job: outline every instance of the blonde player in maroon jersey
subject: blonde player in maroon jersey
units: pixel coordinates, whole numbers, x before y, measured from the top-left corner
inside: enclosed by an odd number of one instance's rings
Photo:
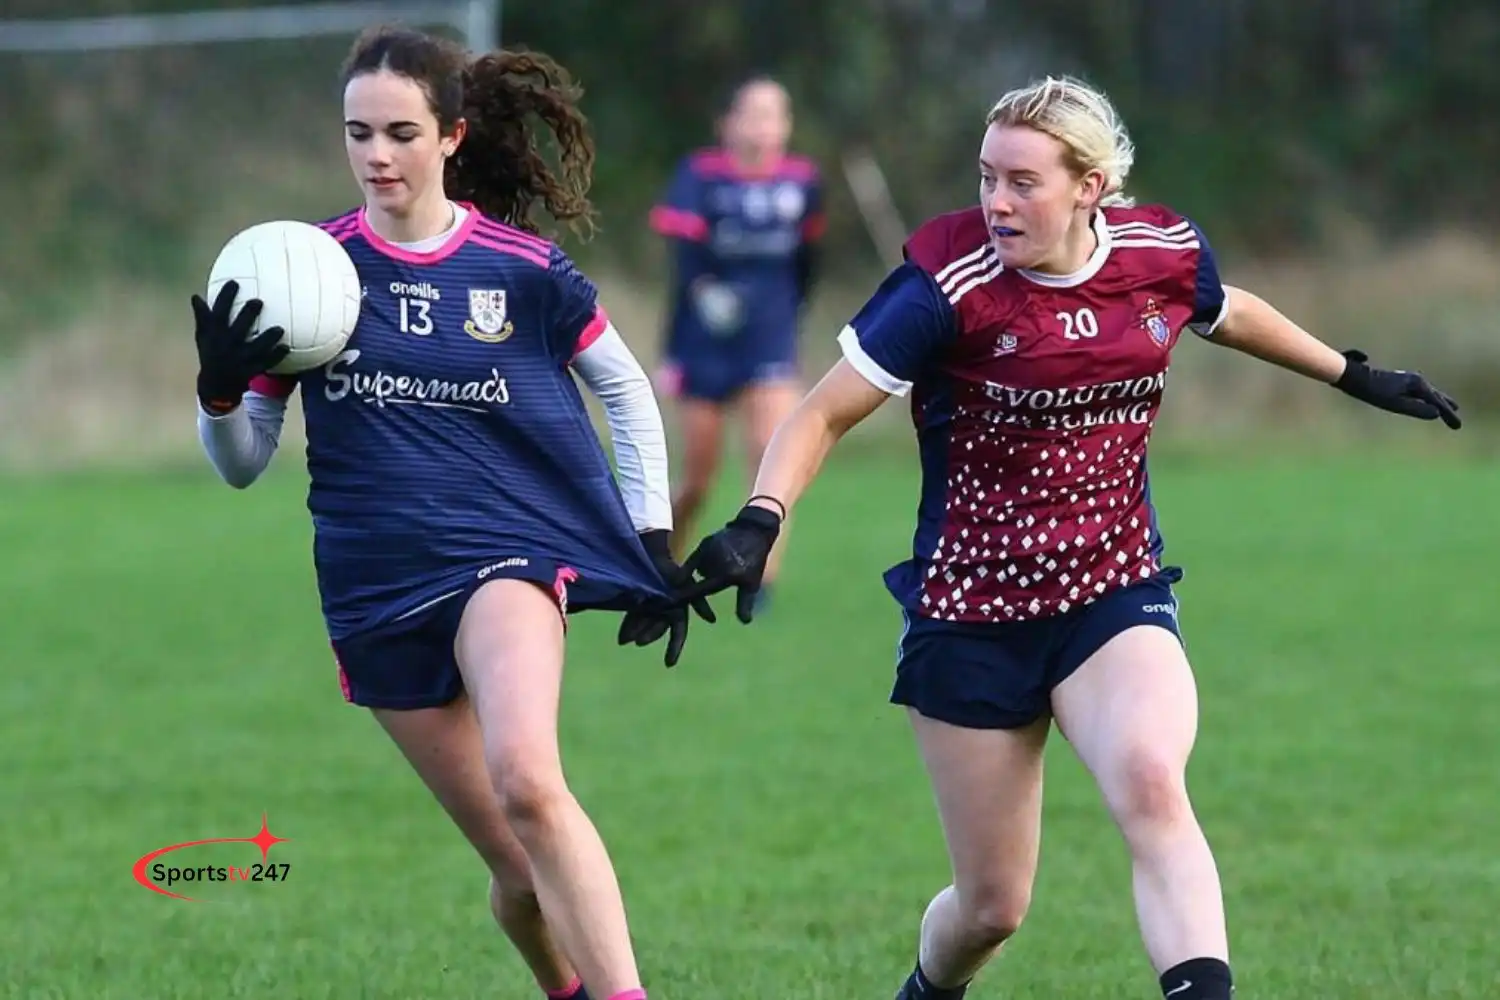
[[[888,571],[885,582],[905,614],[892,701],[907,707],[936,796],[954,875],[922,919],[917,963],[897,1000],[955,1000],[1021,923],[1029,906],[1039,853],[1044,745],[1053,720],[1092,774],[1129,849],[1139,927],[1164,996],[1177,1000],[1229,1000],[1233,991],[1223,902],[1216,864],[1190,803],[1184,774],[1197,729],[1196,686],[1178,629],[1173,585],[1182,571],[1165,563],[1144,461],[1172,350],[1185,332],[1331,385],[1373,406],[1458,428],[1457,406],[1418,374],[1372,368],[1359,351],[1340,352],[1320,342],[1252,293],[1222,285],[1208,242],[1192,221],[1163,206],[1135,206],[1123,191],[1134,154],[1128,134],[1105,96],[1074,80],[1050,78],[1004,95],[989,113],[979,155],[980,205],[932,219],[910,237],[905,258],[840,336],[844,356],[774,434],[748,503],[728,526],[703,541],[685,565],[702,578],[683,598],[737,587],[737,616],[748,623],[764,562],[786,516],[838,440],[892,395],[910,396],[923,470],[912,557]]]

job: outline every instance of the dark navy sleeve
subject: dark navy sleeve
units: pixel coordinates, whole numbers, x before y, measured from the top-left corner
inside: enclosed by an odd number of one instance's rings
[[[706,241],[709,234],[709,225],[703,209],[703,184],[689,157],[680,163],[663,197],[651,210],[649,220],[652,230],[663,236],[699,243]]]
[[[838,337],[845,359],[872,384],[890,394],[904,396],[935,354],[957,336],[957,313],[932,275],[913,264],[906,263],[892,271]]]
[[[805,202],[799,230],[800,241],[793,256],[793,264],[799,304],[808,301],[819,273],[822,256],[820,246],[827,222],[823,200],[821,180],[815,173],[803,185]]]
[[[826,230],[827,222],[821,179],[816,175],[804,185],[806,202],[801,227],[801,237],[805,243],[815,243],[821,240]]]
[[[1193,282],[1194,306],[1187,326],[1202,337],[1212,336],[1227,315],[1227,296],[1220,278],[1215,257],[1208,240],[1196,224],[1188,220],[1199,243]]]
[[[570,258],[560,250],[554,249],[548,272],[548,278],[554,307],[551,312],[552,320],[548,333],[548,349],[559,362],[566,364],[596,340],[608,326],[609,319],[598,302],[598,291],[594,283],[581,272]]]

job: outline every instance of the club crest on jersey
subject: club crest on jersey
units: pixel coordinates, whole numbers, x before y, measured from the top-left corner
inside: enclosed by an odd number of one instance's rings
[[[513,324],[507,319],[507,292],[503,289],[469,289],[469,306],[470,318],[464,324],[465,332],[474,339],[488,343],[498,343],[507,339],[513,333]]]
[[[1160,346],[1165,346],[1170,339],[1171,331],[1163,312],[1157,304],[1154,298],[1149,298],[1146,305],[1141,314],[1141,324],[1154,342]]]
[[[1009,333],[1002,333],[999,337],[993,349],[993,356],[1000,357],[1012,354],[1017,350],[1018,344],[1018,338],[1015,334]]]

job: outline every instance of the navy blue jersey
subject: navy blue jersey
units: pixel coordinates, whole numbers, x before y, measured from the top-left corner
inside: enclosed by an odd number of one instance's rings
[[[315,563],[329,633],[338,640],[452,594],[487,568],[512,559],[557,565],[567,573],[570,608],[629,607],[644,596],[664,593],[666,588],[640,543],[568,364],[607,324],[594,286],[556,245],[487,218],[468,205],[469,214],[456,234],[433,253],[405,252],[373,233],[359,210],[319,224],[339,240],[354,262],[364,287],[359,323],[345,349],[327,364],[291,379],[266,376],[251,385],[256,393],[285,397],[300,385],[305,416]]]
[[[749,175],[722,150],[701,150],[687,157],[679,166],[662,201],[649,213],[653,230],[674,240],[676,253],[666,354],[680,360],[690,360],[695,352],[728,348],[751,355],[778,358],[789,356],[796,340],[797,316],[805,298],[799,253],[822,236],[825,223],[820,179],[816,166],[806,158],[788,155],[762,174]]]

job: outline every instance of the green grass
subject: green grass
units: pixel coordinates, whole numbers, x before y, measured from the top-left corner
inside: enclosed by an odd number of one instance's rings
[[[300,477],[285,474],[235,494],[199,470],[168,475],[0,483],[0,761],[1,996],[77,1000],[207,998],[526,998],[536,994],[487,917],[482,868],[366,714],[342,704],[317,614]],[[1158,462],[1153,479],[1171,555],[1188,569],[1179,593],[1204,705],[1192,790],[1225,876],[1241,997],[1411,1000],[1500,996],[1500,855],[1497,562],[1500,469],[1451,462],[1246,464],[1231,459]],[[615,648],[612,615],[575,618],[565,705],[565,752],[571,780],[607,838],[623,882],[653,1000],[889,997],[909,968],[918,918],[947,875],[938,827],[902,714],[885,704],[897,621],[878,574],[906,548],[914,484],[907,466],[846,455],[815,488],[801,511],[775,616],[746,630],[733,621],[694,629],[683,665],[664,672],[659,651]],[[1051,750],[1043,867],[1029,924],[970,996],[1011,1000],[1146,1000],[1159,995],[1137,942],[1124,849],[1081,768],[1058,740]],[[166,842],[254,834],[264,811],[285,843],[270,855],[292,865],[286,883],[208,887],[200,904],[164,899],[131,881],[133,860]],[[248,864],[258,852],[236,846],[198,850],[196,862]]]

